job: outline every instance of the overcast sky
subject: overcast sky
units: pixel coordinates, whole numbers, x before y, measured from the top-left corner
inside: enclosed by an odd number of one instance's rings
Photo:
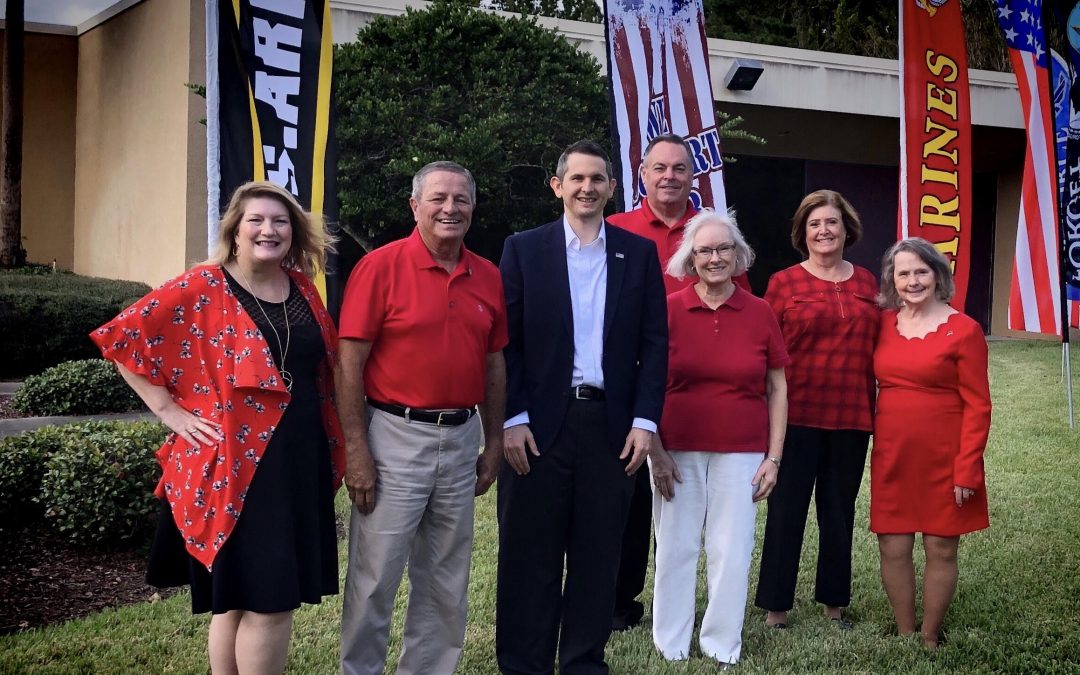
[[[30,22],[76,26],[116,3],[117,0],[25,0],[25,21]],[[0,18],[5,15],[5,7],[0,2]]]

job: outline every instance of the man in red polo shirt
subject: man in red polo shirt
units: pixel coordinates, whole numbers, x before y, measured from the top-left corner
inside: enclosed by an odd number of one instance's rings
[[[647,194],[638,209],[609,216],[608,222],[654,241],[663,269],[680,244],[686,223],[698,212],[689,198],[694,178],[693,152],[686,140],[677,134],[664,134],[652,138],[646,148],[639,173]],[[640,624],[644,614],[644,605],[635,599],[644,589],[648,561],[652,503],[649,471],[639,471],[624,534],[622,554],[616,589],[616,599],[613,617],[613,631],[625,630]],[[656,470],[669,472],[679,481],[678,469],[668,456],[654,444],[655,452],[651,453],[650,460]],[[693,284],[695,277],[688,276],[681,280],[666,274],[663,278],[667,295]],[[744,273],[733,279],[744,290],[751,290]]]
[[[336,374],[337,404],[346,441],[346,485],[353,503],[342,625],[342,671],[347,674],[382,675],[384,668],[394,601],[406,563],[410,570],[409,598],[398,674],[449,673],[455,670],[463,646],[475,497],[486,493],[501,466],[506,370],[501,351],[508,341],[505,305],[500,274],[495,266],[463,246],[475,203],[475,184],[469,171],[454,162],[433,162],[414,175],[410,202],[417,225],[411,236],[375,250],[361,260],[347,283],[340,319],[340,358]],[[484,430],[484,453],[476,456]]]

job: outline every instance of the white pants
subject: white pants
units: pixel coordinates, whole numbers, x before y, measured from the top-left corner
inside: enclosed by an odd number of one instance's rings
[[[654,488],[653,513],[656,540],[653,627],[653,642],[667,660],[688,659],[695,616],[697,565],[704,530],[704,544],[707,560],[708,602],[700,630],[699,644],[704,654],[720,662],[735,663],[740,659],[741,635],[748,591],[748,576],[754,544],[756,506],[752,500],[754,490],[751,481],[763,458],[763,453],[675,452],[670,454],[678,466],[683,483],[676,483],[673,501],[666,501]]]
[[[378,474],[374,510],[366,516],[353,507],[350,524],[349,553],[341,631],[342,671],[347,675],[383,675],[394,601],[407,561],[409,570],[409,594],[402,651],[397,668],[398,675],[450,675],[455,669],[463,647],[473,531],[475,474],[481,427],[477,417],[458,427],[439,427],[405,420],[380,410],[370,409],[369,444]]]

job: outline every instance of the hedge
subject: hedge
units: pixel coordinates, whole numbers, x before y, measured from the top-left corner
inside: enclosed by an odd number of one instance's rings
[[[47,274],[10,271],[0,273],[0,352],[0,378],[18,378],[37,373],[62,362],[99,356],[99,352],[87,336],[89,332],[113,318],[118,312],[150,291],[150,287],[143,283],[85,277],[64,272]]]

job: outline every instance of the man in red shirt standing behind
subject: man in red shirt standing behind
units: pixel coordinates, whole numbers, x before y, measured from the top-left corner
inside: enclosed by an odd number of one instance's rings
[[[384,670],[394,600],[407,562],[409,571],[409,597],[398,675],[454,672],[461,654],[466,624],[466,605],[473,533],[474,497],[484,494],[496,478],[502,459],[502,431],[505,406],[505,365],[502,352],[508,341],[506,311],[500,274],[493,264],[467,250],[463,244],[476,201],[474,179],[464,167],[452,162],[432,162],[414,176],[410,202],[417,226],[411,235],[368,253],[349,277],[341,312],[339,358],[336,381],[337,403],[346,442],[345,484],[353,503],[342,623],[341,668],[346,675],[381,675]],[[482,431],[486,449],[477,459]]]
[[[692,149],[682,136],[675,134],[665,134],[652,137],[645,150],[640,172],[647,194],[639,208],[610,216],[607,222],[654,241],[660,257],[661,268],[666,270],[666,264],[681,242],[685,225],[698,211],[690,199],[694,170]],[[649,471],[639,471],[623,539],[621,563],[617,580],[615,608],[613,615],[613,631],[625,630],[640,624],[644,614],[644,605],[635,598],[643,591],[648,562],[652,501]],[[677,468],[667,453],[654,445],[654,452],[649,455],[657,475],[673,475],[676,481],[682,481]],[[669,295],[691,284],[697,279],[689,274],[681,280],[664,273],[665,291]],[[733,280],[740,287],[750,290],[745,274],[741,274]]]

